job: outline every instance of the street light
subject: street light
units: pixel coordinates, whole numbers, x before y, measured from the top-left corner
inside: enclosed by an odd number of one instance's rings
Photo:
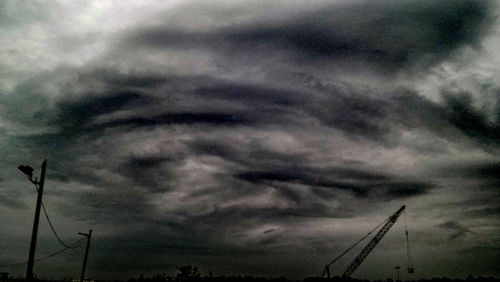
[[[18,166],[18,169],[28,176],[28,179],[36,186],[38,193],[34,220],[29,254],[26,276],[27,281],[33,281],[33,270],[34,260],[36,245],[37,236],[39,221],[40,209],[42,201],[43,188],[45,175],[46,166],[47,160],[45,159],[42,164],[41,170],[40,181],[36,177],[33,181],[33,168],[29,166],[24,165]]]
[[[18,166],[18,169],[22,171],[23,173],[27,175],[29,180],[33,182],[32,177],[32,173],[34,169],[30,166],[29,166],[22,165]]]

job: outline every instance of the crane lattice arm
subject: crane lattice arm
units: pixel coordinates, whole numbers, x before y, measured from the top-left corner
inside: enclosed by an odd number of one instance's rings
[[[404,210],[406,206],[403,206],[389,218],[385,224],[375,236],[361,252],[355,259],[347,268],[344,272],[342,276],[345,277],[349,277],[360,265],[364,260],[370,253],[378,243],[390,229],[394,224]]]

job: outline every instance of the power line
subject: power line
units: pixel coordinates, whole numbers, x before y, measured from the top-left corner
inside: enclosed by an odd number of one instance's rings
[[[86,239],[81,239],[78,241],[72,246],[71,247],[62,249],[56,252],[40,258],[34,260],[36,261],[40,261],[54,256],[64,252],[65,251],[69,249],[74,249],[82,245],[85,240]]]
[[[72,248],[66,244],[59,236],[55,230],[51,222],[45,207],[42,200],[42,206],[44,213],[45,216],[53,233],[56,238],[63,246],[67,248]]]
[[[48,215],[48,213],[44,205],[43,200],[41,203],[44,213],[45,216],[52,231],[52,232],[58,241],[66,248],[71,248],[70,246],[65,243],[57,233]],[[35,187],[37,191],[39,190],[37,185],[35,183]]]
[[[34,260],[38,262],[57,255],[69,249],[74,249],[80,246],[85,240],[85,238],[83,238],[79,240],[72,245],[59,250],[53,253]],[[28,262],[25,262],[21,263],[17,263],[4,265],[0,265],[0,268],[5,267],[17,266],[24,265],[28,264]]]

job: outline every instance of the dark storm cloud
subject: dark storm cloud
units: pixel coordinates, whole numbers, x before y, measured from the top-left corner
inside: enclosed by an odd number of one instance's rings
[[[469,211],[465,213],[466,216],[470,218],[488,218],[488,217],[492,218],[496,218],[500,217],[500,204],[499,206],[495,206],[483,208],[480,208]]]
[[[127,1],[116,6],[94,5],[50,10],[55,26],[36,18],[36,28],[21,30],[23,49],[13,43],[5,48],[21,50],[6,63],[14,65],[19,60],[32,62],[39,54],[46,55],[39,64],[45,71],[24,65],[0,80],[0,142],[5,146],[0,153],[18,164],[18,158],[48,158],[46,199],[53,202],[50,211],[75,225],[92,225],[96,235],[94,256],[88,270],[104,273],[174,268],[179,261],[197,260],[202,264],[215,258],[222,265],[237,258],[260,274],[268,268],[271,275],[294,267],[298,276],[308,273],[300,250],[309,250],[311,261],[341,247],[360,228],[357,223],[370,224],[390,205],[406,201],[423,222],[417,226],[425,241],[438,231],[447,231],[453,241],[473,233],[452,217],[436,222],[436,214],[449,213],[461,204],[458,214],[471,226],[492,227],[498,213],[498,165],[495,154],[500,140],[498,122],[500,100],[490,92],[487,106],[477,86],[454,82],[447,74],[462,71],[453,62],[469,63],[458,55],[466,55],[466,60],[484,59],[483,40],[493,26],[493,1],[454,0],[392,1],[381,0],[326,3],[277,2],[268,7],[266,1],[232,4],[226,1],[207,4],[196,1],[153,9],[137,4],[146,15],[133,15]],[[2,188],[0,208],[23,212],[23,197]],[[478,192],[466,203],[451,184],[460,182]],[[479,69],[480,61],[472,67],[460,65],[469,73],[494,76],[494,72]],[[276,264],[275,254],[288,253],[297,261],[285,260],[281,270]],[[79,19],[66,30],[68,18],[57,19],[63,14],[77,15]],[[430,173],[424,166],[430,162],[449,164]],[[422,209],[430,200],[436,213]],[[240,273],[248,266],[235,266],[233,270]],[[83,33],[75,34],[84,18]],[[102,25],[88,24],[106,17]],[[50,35],[53,45],[41,40]],[[9,178],[3,172],[1,185]],[[118,15],[120,7],[129,11]],[[424,80],[432,85],[417,85]],[[484,240],[483,232],[474,235]],[[486,90],[495,89],[495,81]]]
[[[116,226],[127,226],[136,222],[156,224],[155,219],[150,219],[151,206],[149,205],[144,192],[139,192],[131,186],[120,186],[115,183],[107,183],[102,185],[97,189],[90,191],[84,191],[66,192],[65,196],[69,200],[58,204],[58,211],[68,217],[84,221],[88,221],[94,225],[101,224],[113,224]]]
[[[361,171],[332,168],[328,169],[315,169],[300,167],[295,167],[284,170],[266,171],[254,171],[246,172],[236,175],[237,178],[254,183],[279,182],[284,182],[301,184],[310,186],[345,190],[350,191],[360,197],[369,197],[376,198],[377,196],[382,197],[394,198],[414,196],[425,193],[434,186],[432,184],[423,182],[401,182],[384,175],[376,175]],[[314,189],[324,196],[326,194]]]
[[[189,149],[193,154],[200,155],[207,155],[216,156],[235,163],[250,167],[266,166],[271,165],[291,163],[302,163],[307,162],[306,156],[299,154],[277,152],[264,148],[261,144],[255,143],[244,148],[238,147],[225,140],[213,139],[196,139],[187,144]]]
[[[498,241],[492,243],[496,244],[494,246],[488,245],[478,245],[467,249],[460,252],[460,255],[467,256],[471,258],[483,272],[484,271],[488,272],[492,270],[489,269],[496,269],[500,260],[500,247],[498,247]]]
[[[56,118],[55,123],[62,127],[63,129],[77,132],[81,129],[86,129],[93,121],[93,119],[101,115],[114,112],[129,107],[145,106],[151,99],[139,93],[126,91],[124,92],[114,92],[110,91],[110,92],[97,96],[91,95],[85,96],[75,101],[60,101],[57,107],[59,111]]]
[[[49,122],[60,127],[69,134],[85,133],[110,127],[128,126],[130,131],[137,127],[157,126],[173,124],[209,124],[213,126],[222,125],[251,125],[252,123],[279,122],[280,118],[291,119],[288,107],[297,102],[301,94],[267,87],[247,84],[230,83],[210,77],[143,74],[124,74],[117,71],[98,69],[79,76],[79,84],[87,79],[91,81],[87,87],[96,84],[104,86],[107,90],[103,92],[93,93],[89,88],[87,94],[81,95],[75,99],[63,99],[57,103],[55,118]],[[127,116],[114,118],[108,121],[96,122],[97,117],[123,110],[132,111]],[[179,106],[189,109],[189,111],[179,112]],[[162,105],[163,109],[150,110]],[[140,110],[148,108],[147,113]],[[254,114],[259,111],[259,115]]]
[[[296,92],[263,86],[226,82],[215,78],[191,76],[175,76],[165,75],[161,79],[157,76],[150,74],[143,76],[135,74],[121,74],[118,70],[114,73],[109,69],[104,71],[99,69],[80,76],[80,81],[87,79],[105,87],[108,91],[95,93],[89,92],[74,99],[64,99],[58,102],[56,106],[55,117],[48,121],[51,125],[55,125],[63,129],[57,134],[75,135],[87,133],[112,127],[129,127],[129,131],[139,127],[146,127],[179,124],[191,125],[196,124],[206,124],[214,126],[229,126],[280,123],[295,120],[294,111],[299,110],[298,104],[303,102],[303,94]],[[107,121],[95,121],[101,116],[124,110],[132,112],[123,117],[117,117]],[[148,85],[147,94],[137,89]],[[189,111],[179,112],[179,106],[189,109]],[[123,84],[115,85],[115,82],[128,82]],[[159,109],[151,111],[155,106]],[[140,110],[149,108],[146,112]],[[159,108],[163,104],[163,109]]]
[[[296,220],[300,218],[319,218],[328,217],[332,218],[339,217],[345,217],[347,213],[338,212],[334,212],[324,205],[318,204],[315,205],[311,203],[312,204],[306,205],[306,204],[291,208],[268,207],[260,208],[256,208],[241,206],[234,206],[215,210],[215,211],[191,218],[191,223],[201,230],[210,230],[212,226],[216,225],[222,228],[233,226],[238,226],[251,227],[252,224],[258,224],[264,222],[284,222]]]
[[[486,183],[499,183],[500,173],[500,162],[478,162],[476,163],[469,163],[461,165],[453,165],[444,167],[440,169],[440,173],[445,176],[467,178],[480,180]]]
[[[53,124],[60,128],[60,132],[27,137],[24,143],[30,142],[45,146],[56,156],[64,146],[72,146],[76,141],[84,146],[54,161],[52,175],[57,179],[64,181],[70,180],[113,188],[120,185],[87,171],[67,171],[66,167],[86,153],[86,148],[92,144],[92,139],[103,134],[105,129],[116,128],[125,133],[144,127],[169,126],[177,125],[186,128],[201,124],[214,130],[229,126],[234,130],[239,126],[249,126],[256,129],[274,124],[284,128],[295,125],[301,117],[310,117],[318,120],[328,127],[336,128],[357,139],[361,136],[370,140],[382,140],[389,131],[387,120],[400,120],[417,123],[420,117],[402,118],[392,109],[400,107],[405,109],[407,105],[385,99],[376,99],[353,90],[340,89],[335,86],[300,91],[237,83],[230,83],[208,77],[195,77],[165,76],[159,80],[157,75],[148,74],[145,78],[137,74],[130,75],[109,70],[90,72],[84,76],[106,86],[110,91],[93,94],[89,92],[72,99],[64,98],[56,103],[56,117],[52,119]],[[301,215],[321,217],[332,213],[326,207],[316,206],[304,197],[315,196],[331,199],[337,189],[351,192],[358,197],[373,197],[379,200],[414,196],[424,194],[434,186],[430,183],[396,178],[391,176],[365,170],[339,167],[318,168],[303,154],[276,152],[256,143],[243,147],[231,144],[231,140],[195,138],[185,143],[187,151],[176,156],[150,156],[132,157],[118,165],[103,163],[101,167],[132,180],[135,185],[146,187],[149,192],[167,191],[173,188],[166,182],[179,180],[180,176],[170,172],[190,156],[210,155],[238,164],[238,168],[227,169],[216,179],[222,187],[242,186],[242,181],[251,184],[233,195],[246,195],[261,185],[270,185],[276,188],[284,198],[305,206],[295,209],[267,209],[258,213],[251,208],[247,209],[242,216],[262,214],[268,218],[282,218]],[[119,192],[112,189],[104,194],[82,194],[78,197],[87,205],[94,206],[100,219],[106,213],[112,214],[119,209],[134,205],[125,198],[136,198],[135,192],[123,190]],[[167,113],[173,106],[168,103],[172,98],[178,103],[189,103],[191,112]],[[139,197],[143,203],[126,210],[137,218],[143,215],[141,209],[150,210],[146,200]],[[298,193],[292,184],[300,184],[312,187],[312,196]],[[127,114],[101,122],[95,122],[99,117],[126,110]],[[427,101],[425,111],[432,112],[440,107]],[[414,94],[415,103],[423,103],[423,98]],[[148,88],[147,95],[136,88]],[[129,81],[121,85],[115,85],[115,81]],[[116,199],[117,193],[121,193],[120,200]],[[150,77],[152,82],[142,83]],[[108,202],[101,200],[110,198]]]
[[[467,168],[467,171],[462,171],[468,175],[468,176],[476,178],[489,179],[496,180],[500,180],[500,163],[484,163],[486,164],[481,164]]]
[[[467,137],[490,146],[498,142],[498,126],[486,118],[484,113],[472,107],[472,98],[465,94],[445,93],[445,105],[430,102],[416,93],[404,89],[386,97],[375,98],[377,93],[365,90],[360,91],[345,85],[320,85],[292,90],[282,87],[231,82],[206,76],[184,76],[132,73],[122,73],[118,71],[97,69],[80,75],[78,84],[74,86],[86,90],[75,98],[63,98],[57,101],[54,111],[42,119],[45,124],[58,127],[60,132],[39,135],[36,142],[59,148],[74,137],[89,134],[98,135],[108,128],[114,128],[132,131],[137,128],[176,125],[235,126],[246,126],[263,127],[272,125],[287,126],[303,125],[306,119],[315,119],[327,126],[340,130],[353,139],[364,138],[392,146],[390,138],[397,129],[393,125],[412,128],[427,128],[440,135],[453,139],[457,139],[456,129]],[[444,149],[435,144],[433,148],[419,146],[418,150],[436,152]],[[108,90],[92,92],[90,88],[95,83]],[[108,116],[119,111],[128,113],[99,120],[103,116]],[[87,87],[86,80],[91,82]]]
[[[144,106],[153,101],[153,98],[142,94],[133,90],[119,90],[111,88],[106,93],[88,93],[84,95],[68,98],[64,97],[56,100],[54,107],[46,107],[38,111],[34,115],[35,117],[39,116],[39,124],[54,128],[50,132],[33,135],[23,136],[19,136],[10,142],[15,146],[23,146],[32,148],[39,151],[56,155],[63,154],[70,158],[74,156],[64,153],[63,149],[76,144],[76,140],[85,141],[86,135],[98,136],[102,134],[95,124],[95,119],[103,115],[126,109]]]
[[[153,88],[162,85],[170,80],[165,76],[153,73],[142,73],[138,72],[134,73],[122,73],[112,69],[98,69],[88,74],[80,76],[80,80],[84,80],[88,78],[95,80],[101,80],[108,85],[116,87],[133,88]]]
[[[46,106],[36,111],[31,118],[35,117],[39,123],[57,129],[50,132],[29,136],[21,136],[12,144],[16,146],[22,144],[43,147],[48,150],[55,152],[86,136],[101,136],[107,128],[119,128],[131,131],[140,127],[165,126],[179,124],[185,125],[204,124],[215,126],[233,126],[249,124],[253,123],[251,114],[221,107],[215,108],[213,112],[202,104],[194,107],[192,112],[170,112],[175,110],[175,105],[167,104],[170,97],[189,104],[191,99],[210,100],[218,95],[225,96],[217,90],[213,90],[213,96],[209,97],[207,88],[200,84],[195,93],[189,93],[185,99],[177,93],[179,85],[185,85],[196,81],[198,77],[163,76],[151,74],[124,74],[117,71],[97,69],[83,74],[79,74],[78,82],[71,86],[77,89],[83,89],[84,93],[68,97],[64,96],[56,100],[53,108]],[[23,83],[16,89],[27,95],[36,97],[41,96],[32,90],[40,87],[38,81]],[[155,96],[144,92],[156,90],[166,83],[168,87],[166,95]],[[130,111],[127,115],[102,121],[97,120],[103,116],[109,115],[121,111]],[[105,91],[92,91],[94,84],[104,86]],[[168,112],[162,112],[161,108],[151,111],[152,106],[162,106],[162,102]],[[19,112],[12,107],[8,107],[13,116]],[[47,98],[42,105],[46,105],[50,103]],[[231,94],[227,93],[226,99],[230,99]],[[217,82],[212,80],[208,83]]]
[[[6,191],[4,190],[0,196],[0,206],[3,206],[8,207],[12,209],[24,209],[29,207],[22,201],[20,196],[18,192],[12,191]]]
[[[176,124],[191,124],[232,125],[263,126],[272,124],[293,125],[302,118],[315,118],[327,126],[341,130],[353,138],[361,137],[382,142],[387,141],[386,137],[395,123],[408,128],[420,127],[427,128],[444,137],[453,139],[457,138],[456,129],[475,141],[491,145],[497,143],[500,139],[497,135],[500,131],[496,123],[487,119],[484,113],[471,106],[473,100],[468,94],[444,93],[445,101],[443,105],[432,102],[409,90],[402,90],[392,95],[390,99],[374,98],[372,93],[365,93],[335,86],[307,89],[300,91],[268,87],[263,85],[252,85],[223,81],[208,77],[184,77],[172,76],[166,78],[160,91],[167,91],[168,95],[132,97],[125,96],[123,101],[114,106],[118,109],[125,106],[129,99],[151,100],[149,104],[176,99],[177,103],[187,103],[191,108],[191,112],[160,113],[149,117],[144,115],[127,117],[93,125],[94,129],[119,126],[137,127]],[[101,114],[99,109],[85,112],[87,116],[94,114],[94,118]],[[191,84],[190,89],[179,90],[179,85]],[[166,104],[167,109],[176,106]],[[128,76],[121,78],[126,80]]]
[[[341,167],[319,167],[305,154],[274,151],[257,142],[241,146],[219,137],[206,138],[193,137],[183,143],[186,151],[176,155],[150,156],[136,156],[111,162],[103,161],[100,168],[120,175],[132,181],[129,185],[146,188],[148,192],[141,194],[135,190],[119,189],[123,184],[96,174],[87,168],[68,170],[82,156],[89,154],[95,137],[105,137],[108,128],[127,134],[145,127],[159,127],[180,126],[186,130],[197,130],[193,126],[203,125],[208,130],[218,130],[228,127],[233,131],[243,126],[256,130],[272,125],[285,129],[301,123],[300,119],[305,117],[317,120],[324,126],[337,129],[357,140],[361,138],[384,143],[387,135],[398,127],[393,126],[429,128],[440,134],[444,134],[456,125],[447,119],[447,104],[441,105],[431,102],[412,92],[402,94],[393,99],[377,98],[349,88],[333,86],[299,90],[229,82],[208,77],[175,76],[147,74],[144,78],[137,74],[129,75],[107,69],[91,71],[86,75],[104,86],[110,91],[93,93],[86,90],[76,98],[63,98],[56,103],[55,117],[49,120],[61,131],[35,136],[19,137],[23,144],[34,144],[38,148],[51,151],[51,177],[61,181],[73,181],[107,188],[103,191],[75,193],[76,205],[90,207],[83,212],[73,213],[71,205],[61,205],[61,210],[71,216],[77,215],[80,219],[127,224],[134,220],[148,217],[153,208],[146,198],[149,193],[171,191],[182,176],[172,172],[191,156],[215,156],[238,166],[228,166],[215,177],[217,184],[206,188],[208,194],[192,193],[190,199],[220,194],[219,200],[250,195],[271,187],[284,199],[298,205],[290,208],[267,207],[263,208],[246,207],[222,208],[202,216],[193,216],[189,212],[177,211],[177,215],[186,219],[193,226],[204,226],[204,221],[236,226],[240,221],[318,217],[332,217],[353,216],[353,210],[335,210],[318,203],[316,199],[335,199],[338,190],[349,192],[357,198],[378,201],[411,197],[425,194],[435,186],[430,182],[401,178],[361,168]],[[169,112],[176,107],[170,104],[171,99],[178,104],[188,104],[187,112]],[[124,111],[126,114],[98,122],[98,117]],[[310,193],[303,194],[295,188],[296,183],[311,188]],[[220,193],[226,187],[239,187],[228,194]],[[72,147],[69,151],[60,150],[67,146]]]
[[[300,100],[301,93],[300,93],[286,89],[276,89],[263,85],[238,84],[221,81],[215,81],[213,80],[208,83],[199,85],[199,88],[195,90],[196,95],[203,97],[208,97],[211,99],[221,99],[236,102],[243,100],[247,103],[274,105],[285,106],[295,106]],[[210,85],[215,83],[217,85]]]
[[[451,220],[444,223],[437,225],[436,226],[440,228],[448,230],[453,233],[449,236],[450,241],[451,240],[456,239],[460,237],[465,236],[467,233],[476,234],[473,232],[468,228],[462,225],[462,224],[455,220]]]
[[[329,127],[336,128],[346,133],[353,138],[358,138],[362,137],[372,140],[383,141],[385,135],[389,133],[389,129],[383,121],[387,118],[390,105],[385,101],[366,97],[362,97],[362,93],[336,93],[331,97],[318,103],[308,110],[315,117]]]
[[[103,128],[121,126],[139,127],[156,126],[175,124],[183,124],[187,125],[200,124],[209,124],[213,126],[236,125],[241,124],[243,125],[247,123],[244,117],[239,117],[235,114],[217,113],[169,113],[149,118],[145,117],[132,117],[124,119],[120,119],[109,122],[99,124],[95,128]]]
[[[127,44],[145,45],[153,47],[179,49],[190,48],[206,48],[230,53],[236,56],[251,54],[254,49],[268,52],[284,50],[291,56],[300,60],[329,59],[334,61],[338,59],[360,61],[379,66],[382,71],[389,72],[413,65],[425,66],[437,63],[451,55],[453,51],[463,46],[477,46],[482,35],[492,22],[489,1],[460,0],[432,1],[419,1],[393,2],[386,1],[370,2],[357,2],[335,6],[310,13],[298,15],[291,19],[234,26],[210,32],[200,32],[171,29],[167,27],[145,29],[132,36]]]
[[[384,124],[384,119],[387,119],[394,106],[391,101],[376,99],[352,89],[345,89],[335,86],[325,87],[317,89],[313,88],[300,91],[273,87],[262,85],[250,85],[220,81],[205,78],[192,92],[196,99],[209,101],[213,104],[223,100],[225,107],[235,107],[242,117],[258,126],[277,124],[281,126],[293,125],[305,118],[312,118],[317,120],[329,127],[339,129],[354,138],[362,137],[375,140],[382,141],[389,130],[388,125]],[[218,86],[212,86],[215,82]]]
[[[125,168],[128,170],[134,171],[140,169],[148,169],[155,168],[160,165],[170,160],[168,159],[170,158],[154,156],[152,157],[147,157],[149,158],[144,157],[138,158],[139,157],[133,158],[132,158],[125,164]]]
[[[266,230],[262,233],[266,234],[271,233],[277,230],[275,229],[270,229]]]
[[[218,93],[217,98],[232,100],[235,96],[241,98],[233,103],[245,102],[246,112],[244,116],[251,117],[256,125],[272,124],[277,122],[281,125],[295,125],[299,119],[312,118],[326,126],[340,130],[350,137],[356,140],[361,138],[378,142],[392,147],[399,142],[393,135],[401,129],[423,129],[428,130],[439,136],[455,141],[469,139],[493,148],[500,139],[496,136],[499,132],[496,123],[487,119],[485,113],[470,106],[473,100],[468,98],[465,110],[452,101],[461,101],[462,94],[444,94],[446,98],[444,104],[435,103],[408,89],[403,89],[389,93],[386,97],[374,98],[379,93],[358,91],[353,88],[339,87],[335,86],[307,88],[299,92],[286,90],[267,92],[265,88],[257,87],[245,87],[243,92],[240,87],[223,87],[230,90],[227,96],[215,90],[211,91],[204,90],[202,94],[213,93]],[[417,144],[412,148],[423,153],[442,153],[447,151],[448,147],[443,144],[435,143]],[[254,93],[265,93],[280,99],[279,105],[273,100],[261,98],[254,99]],[[279,111],[273,112],[273,116],[266,115],[267,111],[263,111],[270,103],[278,107]],[[211,150],[222,151],[216,148],[217,144],[212,144]],[[259,111],[259,115],[251,114]],[[202,99],[207,96],[199,96]]]
[[[444,100],[442,104],[435,103],[428,100],[414,92],[408,90],[404,90],[394,96],[393,102],[387,109],[398,123],[406,127],[413,128],[424,128],[432,131],[436,134],[451,140],[461,140],[468,139],[484,146],[487,150],[495,148],[500,140],[500,129],[497,122],[488,119],[486,112],[473,106],[475,101],[469,93],[463,92],[458,93],[454,92],[443,91],[442,95]]]
[[[348,191],[359,197],[370,197],[383,199],[390,198],[408,197],[423,194],[434,187],[432,183],[402,179],[372,171],[345,167],[331,167],[321,168],[315,167],[304,155],[296,154],[285,154],[266,150],[256,145],[249,147],[243,148],[215,140],[198,140],[189,143],[189,147],[192,153],[197,154],[216,156],[231,162],[239,164],[240,169],[234,171],[233,177],[237,180],[245,181],[254,185],[270,185],[278,189],[282,196],[294,202],[301,203],[304,195],[298,193],[286,184],[300,184],[309,186],[313,188],[312,192],[323,198],[334,198],[336,189]]]
[[[472,104],[473,102],[471,95],[467,93],[460,93],[456,94],[445,94],[445,113],[448,121],[466,135],[479,141],[488,144],[498,144],[500,141],[500,126],[498,121],[489,121],[485,114],[474,108]],[[498,96],[497,98],[497,104],[500,99]]]
[[[176,177],[170,171],[175,165],[179,165],[181,160],[177,160],[173,157],[157,156],[152,156],[148,157],[132,157],[117,169],[116,170],[118,173],[133,180],[135,185],[148,187],[152,190],[148,192],[159,192],[171,189],[166,183],[166,181]]]

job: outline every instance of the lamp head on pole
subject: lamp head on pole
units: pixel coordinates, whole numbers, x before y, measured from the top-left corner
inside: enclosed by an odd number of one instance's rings
[[[34,169],[32,167],[23,165],[18,166],[18,169],[28,176],[31,181],[32,178],[32,174]]]

